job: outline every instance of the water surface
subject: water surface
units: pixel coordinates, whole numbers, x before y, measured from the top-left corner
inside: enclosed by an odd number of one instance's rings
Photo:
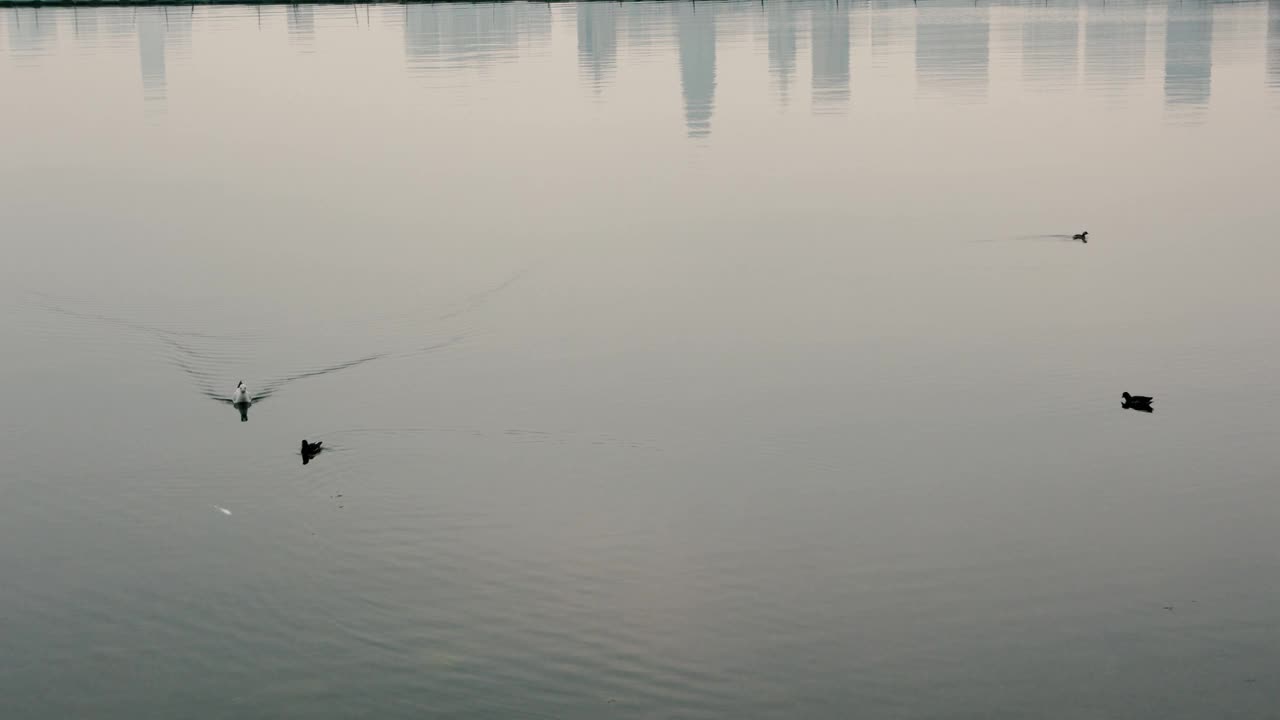
[[[0,373],[8,410],[0,419],[0,716],[7,718],[537,717],[556,718],[1255,718],[1272,716],[1280,685],[1280,546],[1276,377],[1280,208],[1280,3],[847,3],[767,0],[763,3],[481,4],[0,9],[1,164]],[[260,395],[244,421],[225,401],[240,379]],[[1152,415],[1120,410],[1123,391],[1157,396]],[[297,449],[304,436],[327,449],[304,467]]]

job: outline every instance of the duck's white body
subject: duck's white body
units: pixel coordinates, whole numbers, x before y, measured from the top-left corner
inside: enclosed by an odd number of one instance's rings
[[[235,405],[246,405],[251,404],[252,399],[243,382],[239,383],[232,396],[232,403]]]

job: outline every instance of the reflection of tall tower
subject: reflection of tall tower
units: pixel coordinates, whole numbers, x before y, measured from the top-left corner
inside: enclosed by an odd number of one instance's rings
[[[433,4],[405,4],[404,12],[405,53],[412,66],[415,58],[430,58],[440,53],[443,43],[442,38],[445,32],[441,22],[443,9]]]
[[[73,35],[78,45],[94,45],[98,34],[98,20],[100,13],[97,9],[90,9],[81,13],[80,8],[73,6],[71,12],[70,22]]]
[[[1110,90],[1120,91],[1145,77],[1147,18],[1145,5],[1108,7],[1104,0],[1096,0],[1088,6],[1085,42],[1085,75],[1087,84],[1105,87]]]
[[[442,65],[450,67],[486,67],[499,60],[513,60],[518,57],[521,44],[544,45],[549,41],[551,24],[549,11],[543,5],[506,3],[484,5],[440,4],[414,4],[404,5],[403,18],[406,61],[412,70],[426,70]]]
[[[1213,24],[1212,5],[1194,1],[1183,3],[1170,4],[1168,9],[1165,56],[1165,94],[1166,106],[1183,105],[1206,106],[1210,99],[1212,34]]]
[[[873,67],[880,68],[886,67],[891,56],[900,52],[906,52],[911,49],[907,43],[915,17],[915,7],[905,6],[893,0],[876,0],[871,5],[870,30],[870,39]]]
[[[1077,64],[1079,9],[1075,2],[1068,2],[1061,7],[1055,6],[1051,9],[1037,9],[1026,13],[1022,28],[1022,66],[1024,82],[1046,89],[1061,89],[1075,79]]]
[[[687,129],[690,137],[705,137],[709,135],[714,102],[716,49],[715,24],[714,18],[715,4],[678,3],[676,13],[677,35]]]
[[[916,67],[918,88],[927,92],[939,92],[958,98],[985,99],[988,83],[989,34],[989,14],[986,6],[975,6],[961,0],[939,0],[919,9],[917,13],[916,46]]]
[[[767,26],[769,67],[775,89],[781,101],[785,104],[789,97],[789,89],[796,70],[797,37],[795,4],[784,0],[767,3]]]
[[[578,47],[580,72],[589,85],[598,92],[607,84],[608,76],[612,74],[616,66],[617,44],[617,34],[615,5],[607,3],[581,2],[576,5]]]
[[[144,101],[164,101],[167,94],[166,58],[171,49],[185,49],[190,45],[191,15],[182,9],[163,7],[138,8],[136,20],[136,27]]]
[[[1268,7],[1268,40],[1267,79],[1269,87],[1274,90],[1280,90],[1280,0],[1270,0]]]
[[[119,8],[102,6],[93,8],[93,12],[99,16],[101,25],[107,42],[118,46],[126,44],[128,40],[136,35],[135,8]]]
[[[633,51],[648,52],[655,44],[662,43],[669,38],[671,7],[666,3],[628,2],[618,4],[617,12],[627,47]]]
[[[143,8],[139,14],[136,28],[142,80],[143,96],[145,101],[163,101],[166,96],[165,35],[164,20],[156,8]]]
[[[849,97],[850,71],[850,21],[848,1],[841,3],[836,0],[825,0],[811,10],[811,39],[813,101],[815,108],[839,106],[847,102]]]
[[[9,50],[12,57],[19,58],[34,58],[45,54],[56,38],[57,31],[54,14],[48,9],[37,8],[11,8],[7,18]]]
[[[290,40],[302,47],[309,50],[314,42],[315,31],[314,6],[293,4],[287,7],[287,29]]]

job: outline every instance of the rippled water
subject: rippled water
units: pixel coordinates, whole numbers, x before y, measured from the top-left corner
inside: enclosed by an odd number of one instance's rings
[[[1275,452],[1280,180],[1280,3],[843,3],[840,2],[0,8],[1,165],[0,372],[9,411],[0,417],[0,718],[507,717],[598,718],[1271,717],[1280,688],[1280,456]],[[1154,415],[1121,410],[1123,390],[1157,396]],[[258,396],[244,418],[226,401],[240,379]],[[299,439],[323,440],[325,451],[303,466]]]

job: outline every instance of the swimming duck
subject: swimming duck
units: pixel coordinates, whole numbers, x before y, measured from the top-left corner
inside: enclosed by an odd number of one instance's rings
[[[304,465],[321,452],[322,441],[318,441],[314,443],[310,443],[304,439],[301,441],[301,452],[302,460]]]
[[[231,400],[232,404],[238,406],[251,404],[252,399],[243,381],[240,381],[232,396]]]
[[[1151,396],[1140,396],[1132,395],[1125,391],[1122,395],[1122,408],[1148,413],[1152,413],[1153,409],[1152,405],[1153,399]]]
[[[1073,235],[1072,238],[1074,240],[1079,240],[1087,244],[1087,239],[1088,231],[1081,231],[1083,232]]]

